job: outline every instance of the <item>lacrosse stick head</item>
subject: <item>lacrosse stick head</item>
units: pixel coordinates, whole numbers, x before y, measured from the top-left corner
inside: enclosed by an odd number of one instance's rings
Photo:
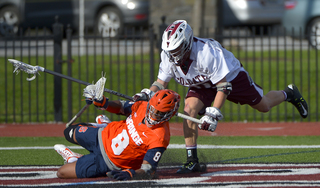
[[[21,71],[26,72],[28,74],[33,74],[33,77],[29,78],[27,78],[27,81],[31,81],[35,79],[36,77],[37,72],[40,75],[38,71],[40,70],[39,67],[40,66],[33,66],[22,62],[14,59],[8,59],[8,60],[15,68],[13,72],[14,73],[18,74]]]
[[[83,96],[87,98],[94,99],[98,99],[96,100],[101,101],[103,98],[104,87],[105,85],[106,79],[103,75],[96,83],[96,84],[89,85],[84,89]]]
[[[148,127],[152,127],[157,124],[164,123],[162,122],[168,121],[176,114],[179,108],[180,102],[180,95],[177,93],[173,91],[168,89],[164,89],[159,91],[152,97],[148,103],[146,113],[146,124]]]

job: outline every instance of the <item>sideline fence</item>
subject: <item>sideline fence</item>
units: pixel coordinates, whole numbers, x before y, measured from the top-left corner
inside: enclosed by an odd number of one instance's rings
[[[64,30],[62,24],[56,23],[52,33],[38,29],[16,36],[0,38],[0,58],[2,62],[0,66],[0,81],[2,88],[0,92],[0,123],[7,123],[15,122],[19,123],[32,122],[68,122],[84,105],[82,94],[84,86],[67,80],[43,73],[31,82],[25,80],[27,75],[23,73],[16,75],[12,74],[13,68],[6,59],[16,59],[32,65],[38,65],[57,72],[88,82],[96,82],[101,76],[102,72],[106,74],[107,79],[106,88],[131,96],[143,89],[149,87],[156,78],[160,60],[159,43],[162,37],[156,36],[152,24],[149,30],[126,28],[123,35],[117,38],[105,38],[87,33],[83,38],[73,34],[71,29]],[[272,121],[278,122],[311,121],[318,121],[319,115],[319,52],[317,48],[311,47],[305,39],[303,34],[298,38],[292,38],[290,34],[285,32],[281,29],[269,30],[268,34],[255,34],[247,29],[233,28],[225,28],[220,35],[215,35],[205,32],[204,36],[221,40],[224,47],[231,51],[241,62],[256,83],[264,88],[264,94],[271,90],[281,90],[291,83],[295,83],[308,103],[310,115],[307,119],[303,120],[295,108],[290,103],[284,103],[274,108],[269,113],[261,113],[252,109],[248,105],[241,106],[227,101],[222,110],[224,121],[261,121],[265,122]],[[119,120],[124,118],[109,114],[91,107],[76,121],[94,121],[98,114],[105,113],[113,120]],[[184,98],[187,88],[181,86],[172,80],[169,84],[169,88],[175,90]],[[119,99],[106,93],[110,100]],[[182,121],[178,117],[170,121]],[[179,111],[183,113],[183,104]]]

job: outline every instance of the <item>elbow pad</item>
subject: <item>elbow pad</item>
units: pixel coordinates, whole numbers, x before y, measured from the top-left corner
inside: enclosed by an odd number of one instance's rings
[[[156,81],[151,85],[154,86],[158,87],[159,90],[161,90],[165,89],[163,85],[160,83]]]
[[[232,89],[232,84],[229,82],[224,82],[216,85],[217,89],[217,91],[222,91],[224,94],[229,95],[231,93]]]

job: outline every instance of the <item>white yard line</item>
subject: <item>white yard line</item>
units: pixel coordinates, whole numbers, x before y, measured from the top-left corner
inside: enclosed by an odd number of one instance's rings
[[[305,149],[316,148],[320,148],[320,145],[271,145],[251,146],[244,146],[238,145],[240,146],[234,145],[198,145],[197,148],[202,149]],[[44,149],[53,149],[53,146],[33,146],[31,147],[0,147],[0,150],[17,150]],[[185,149],[185,145],[183,144],[170,144],[168,147],[168,149]],[[83,147],[79,146],[67,146],[71,149],[84,149]]]

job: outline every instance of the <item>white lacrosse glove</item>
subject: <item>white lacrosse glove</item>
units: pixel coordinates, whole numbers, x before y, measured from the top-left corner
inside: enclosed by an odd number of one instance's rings
[[[218,121],[219,120],[223,119],[223,116],[219,109],[215,107],[207,107],[206,110],[205,115],[199,120],[203,123],[202,124],[198,124],[199,129],[203,130],[207,130],[212,132],[215,131]]]
[[[218,108],[214,107],[207,107],[206,110],[205,115],[208,116],[212,117],[214,119],[219,120],[223,119],[223,116],[221,112]]]
[[[134,95],[133,97],[133,101],[148,101],[152,98],[155,93],[156,92],[154,92],[149,89],[144,88],[146,89],[141,90],[141,92]]]
[[[198,124],[199,129],[204,130],[205,130],[209,131],[214,132],[217,126],[218,121],[214,119],[211,118],[211,117],[204,115],[206,116],[204,116],[199,120],[203,123],[202,124]]]

